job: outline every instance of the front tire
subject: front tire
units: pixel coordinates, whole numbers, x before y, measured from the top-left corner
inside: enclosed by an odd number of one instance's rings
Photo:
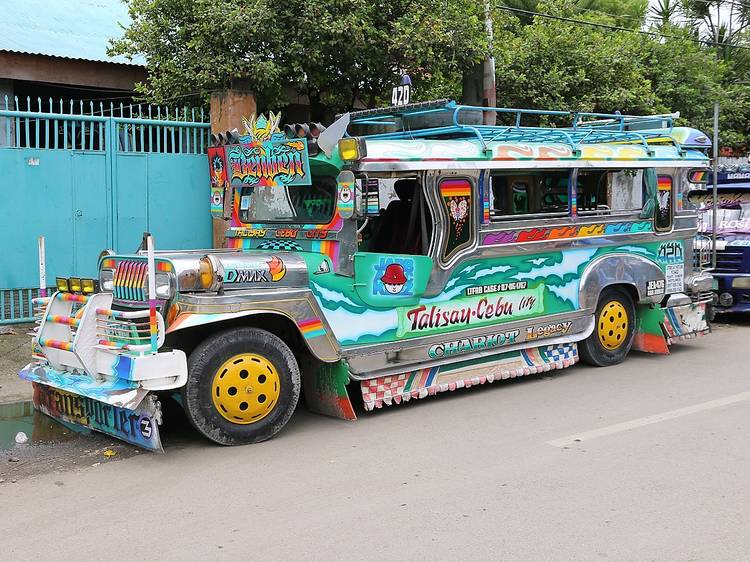
[[[596,366],[608,366],[617,364],[623,361],[632,347],[635,330],[635,308],[633,300],[627,291],[618,287],[609,287],[604,289],[600,295],[595,314],[596,323],[593,332],[589,337],[577,344],[582,362]]]
[[[278,337],[266,331],[254,328],[245,327],[229,329],[214,335],[202,342],[191,354],[188,361],[189,380],[182,390],[183,402],[187,416],[195,428],[207,438],[221,445],[237,445],[261,442],[272,437],[284,427],[293,413],[299,399],[301,382],[299,367],[290,348]]]

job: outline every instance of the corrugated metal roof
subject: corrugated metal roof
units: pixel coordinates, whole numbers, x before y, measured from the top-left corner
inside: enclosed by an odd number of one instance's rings
[[[119,24],[126,25],[130,23],[126,5],[120,0],[0,0],[0,50],[86,60],[128,64],[143,66],[146,62],[140,57],[130,61],[124,57],[109,57],[106,53],[110,38],[122,37],[123,31]]]

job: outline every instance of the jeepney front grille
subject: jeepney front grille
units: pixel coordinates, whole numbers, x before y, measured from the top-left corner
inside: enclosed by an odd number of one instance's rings
[[[744,252],[742,250],[717,250],[717,266],[715,271],[718,273],[733,273],[742,271],[743,259]]]
[[[147,274],[147,261],[125,260],[118,262],[114,277],[114,298],[129,301],[147,301],[147,294],[144,288]]]

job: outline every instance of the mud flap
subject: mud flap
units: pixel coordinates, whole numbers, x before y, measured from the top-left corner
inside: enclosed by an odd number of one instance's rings
[[[129,443],[152,451],[163,452],[158,426],[161,422],[161,413],[160,404],[154,395],[149,394],[143,398],[135,409],[116,406],[37,382],[32,382],[34,407],[52,418],[68,423],[81,426],[106,434]]]
[[[652,305],[638,305],[636,331],[633,343],[633,349],[650,353],[669,354],[669,345],[687,339],[711,332],[706,317],[706,303],[692,303],[684,305],[668,308],[653,307]]]
[[[358,419],[348,395],[346,386],[349,381],[349,372],[345,361],[341,360],[333,363],[312,362],[302,369],[303,385],[307,407],[312,412],[333,417],[352,421]]]

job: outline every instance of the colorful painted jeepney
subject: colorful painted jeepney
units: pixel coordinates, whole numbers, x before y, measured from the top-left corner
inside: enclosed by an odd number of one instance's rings
[[[672,127],[671,116],[638,117],[492,109],[508,126],[481,125],[483,110],[443,101],[345,114],[326,129],[317,124],[286,126],[281,134],[278,114],[245,121],[246,132],[218,135],[209,152],[212,216],[226,221],[226,249],[142,252],[131,255],[104,254],[99,262],[99,292],[86,294],[79,280],[59,280],[60,291],[41,303],[46,307],[35,340],[38,357],[19,374],[34,383],[36,405],[51,415],[93,427],[146,447],[158,448],[159,397],[176,393],[193,425],[205,436],[220,444],[254,443],[271,437],[289,421],[302,390],[311,411],[355,420],[352,399],[359,394],[366,410],[446,391],[571,366],[580,358],[600,367],[621,362],[631,348],[667,354],[669,343],[708,331],[704,308],[712,277],[692,267],[696,214],[686,203],[690,172],[707,166],[708,139],[696,130]],[[529,126],[522,122],[541,118],[569,121],[556,127]]]
[[[711,270],[715,279],[713,311],[718,312],[750,312],[750,167],[738,170],[720,170],[717,177],[716,242],[716,267]],[[692,191],[689,196],[690,201],[699,211],[699,234],[696,240],[696,245],[705,250],[711,249],[713,233],[713,194],[711,188]],[[713,185],[713,177],[709,173],[706,177],[708,187]]]

